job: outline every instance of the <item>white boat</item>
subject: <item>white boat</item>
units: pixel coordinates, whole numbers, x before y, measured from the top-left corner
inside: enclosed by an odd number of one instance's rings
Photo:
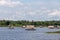
[[[22,28],[25,28],[27,26],[22,26]]]
[[[48,28],[53,29],[55,27],[53,26],[48,26]]]
[[[34,25],[26,25],[26,29],[24,30],[35,30]]]

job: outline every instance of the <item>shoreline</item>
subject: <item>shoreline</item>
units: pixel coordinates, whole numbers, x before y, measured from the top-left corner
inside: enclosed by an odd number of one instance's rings
[[[47,32],[45,33],[52,34],[60,34],[60,31],[56,31],[52,32]]]

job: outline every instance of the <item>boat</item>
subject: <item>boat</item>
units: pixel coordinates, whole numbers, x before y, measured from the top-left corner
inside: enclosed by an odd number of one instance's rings
[[[34,25],[27,25],[25,30],[36,30],[34,27]]]
[[[48,28],[52,29],[56,28],[53,26],[48,26]]]
[[[27,26],[22,26],[22,28],[25,28]]]

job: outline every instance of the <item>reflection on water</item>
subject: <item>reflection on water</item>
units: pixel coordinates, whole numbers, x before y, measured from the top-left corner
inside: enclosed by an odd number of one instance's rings
[[[0,40],[60,40],[60,34],[46,34],[45,32],[55,31],[60,30],[60,29],[54,29],[42,28],[34,28],[37,30],[33,31],[28,31],[23,28],[18,28],[20,27],[12,29],[8,29],[6,26],[5,28],[3,27],[4,28],[0,27]]]

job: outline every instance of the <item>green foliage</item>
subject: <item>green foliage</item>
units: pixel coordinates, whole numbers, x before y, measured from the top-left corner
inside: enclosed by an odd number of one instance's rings
[[[60,25],[60,21],[32,21],[34,20],[30,21],[23,20],[19,21],[12,21],[4,20],[0,20],[0,26],[6,26],[10,25],[17,26],[30,25],[35,25],[36,27],[40,26],[44,26],[55,25]]]

